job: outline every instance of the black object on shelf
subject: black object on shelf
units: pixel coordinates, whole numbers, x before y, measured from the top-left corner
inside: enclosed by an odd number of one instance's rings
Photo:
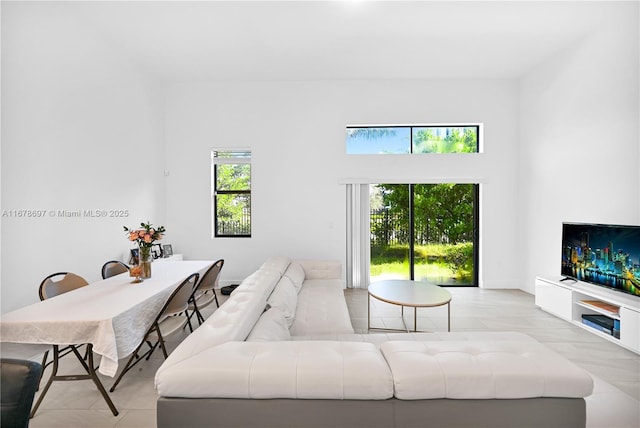
[[[582,323],[597,330],[608,334],[614,336],[614,326],[615,324],[614,319],[608,317],[604,315],[584,314],[582,316]]]

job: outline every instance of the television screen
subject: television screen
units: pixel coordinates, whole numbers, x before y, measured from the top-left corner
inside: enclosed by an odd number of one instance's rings
[[[562,242],[562,265],[561,274],[568,277],[606,287],[640,297],[640,226],[629,226],[607,225],[572,223],[563,223]]]

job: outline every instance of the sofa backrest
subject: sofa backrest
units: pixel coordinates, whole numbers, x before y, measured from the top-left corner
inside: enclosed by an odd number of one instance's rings
[[[236,288],[228,299],[198,328],[181,343],[169,357],[163,366],[169,366],[199,353],[208,348],[230,341],[244,341],[267,306],[267,299],[282,275],[275,269],[260,269],[250,275]]]
[[[277,272],[282,276],[291,262],[289,258],[281,256],[274,256],[267,259],[261,266],[258,270],[273,270]]]
[[[168,358],[163,367],[167,367],[201,352],[206,349],[231,341],[242,341],[246,340],[258,320],[265,310],[268,301],[278,282],[293,283],[300,286],[303,280],[313,278],[341,278],[341,262],[313,260],[302,260],[293,262],[287,257],[275,256],[265,261],[259,269],[244,279],[225,302],[198,328],[181,343]],[[296,308],[294,304],[287,315],[289,324]],[[297,301],[297,295],[288,301]],[[296,292],[300,292],[300,287],[296,286]]]

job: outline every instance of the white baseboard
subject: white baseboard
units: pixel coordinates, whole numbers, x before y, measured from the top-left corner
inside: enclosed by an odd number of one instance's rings
[[[521,282],[517,280],[492,280],[488,281],[484,280],[480,288],[487,289],[522,289],[517,285]]]

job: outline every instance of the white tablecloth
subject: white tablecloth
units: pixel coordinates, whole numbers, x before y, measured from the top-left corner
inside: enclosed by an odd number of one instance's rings
[[[94,351],[102,357],[98,371],[103,374],[113,377],[118,370],[118,360],[131,354],[140,343],[145,333],[176,286],[193,273],[197,272],[201,275],[212,265],[213,261],[164,261],[152,264],[152,277],[137,284],[131,283],[132,279],[127,273],[96,282],[81,288],[22,308],[3,315],[0,319],[0,341],[5,342],[61,345],[91,343]]]

